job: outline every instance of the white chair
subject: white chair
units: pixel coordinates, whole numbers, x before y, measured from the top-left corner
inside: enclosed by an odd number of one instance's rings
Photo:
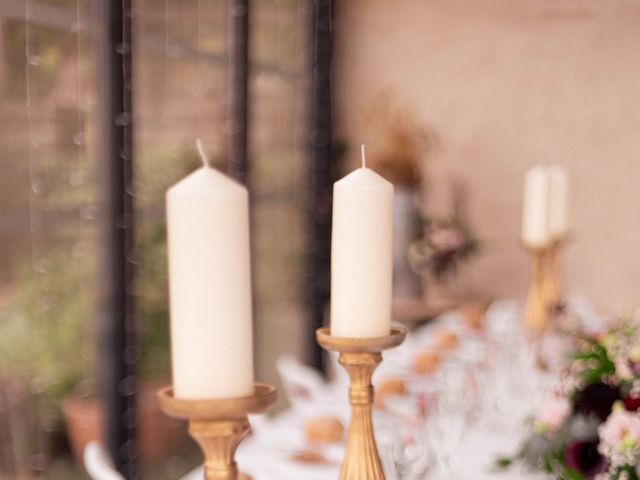
[[[92,480],[126,480],[115,469],[105,450],[100,443],[96,441],[91,441],[85,448],[83,455],[84,466]],[[204,471],[203,467],[198,467],[179,480],[204,480]],[[261,416],[253,416],[253,422],[255,422],[256,418]]]
[[[275,364],[282,383],[285,395],[294,408],[302,404],[307,404],[312,402],[317,399],[324,385],[324,382],[320,374],[312,368],[305,365],[292,356],[286,354],[280,356]]]
[[[201,467],[199,467],[180,479],[183,480],[204,480],[204,469]]]
[[[126,480],[114,468],[112,463],[103,447],[96,441],[91,441],[85,448],[83,455],[84,465],[90,477],[94,480]]]

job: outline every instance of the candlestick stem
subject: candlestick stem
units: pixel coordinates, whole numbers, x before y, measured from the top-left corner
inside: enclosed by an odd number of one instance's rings
[[[559,260],[560,241],[554,241],[548,248],[546,252],[546,260],[547,264],[546,269],[550,309],[553,309],[561,303],[562,299],[562,291],[560,275]]]
[[[351,383],[349,390],[349,402],[351,406],[351,422],[348,435],[347,446],[347,453],[342,466],[341,479],[384,479],[383,471],[374,435],[372,420],[372,407],[374,399],[374,391],[371,380],[373,373],[382,360],[381,353],[340,353],[339,362],[349,374]]]
[[[317,329],[316,336],[319,344],[327,350],[339,352],[339,362],[348,373],[350,378],[349,401],[351,408],[351,418],[345,455],[341,469],[340,480],[384,480],[385,478],[375,439],[372,421],[372,408],[374,401],[374,389],[371,382],[373,373],[382,360],[381,352],[386,349],[392,348],[402,343],[406,335],[406,329],[393,327],[389,336],[374,338],[344,338],[331,336],[328,328]]]
[[[550,296],[547,270],[547,252],[545,248],[528,248],[531,254],[531,277],[530,284],[524,311],[524,323],[528,330],[535,335],[540,335],[549,327],[550,321]]]
[[[238,480],[239,474],[235,459],[235,453],[241,441],[251,428],[246,418],[233,420],[223,421],[191,421],[189,427],[189,432],[201,448],[205,456],[204,468],[206,480]]]

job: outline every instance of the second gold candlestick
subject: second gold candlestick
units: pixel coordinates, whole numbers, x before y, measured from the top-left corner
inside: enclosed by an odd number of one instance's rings
[[[561,305],[563,300],[562,284],[561,282],[560,255],[562,240],[556,240],[547,248],[546,255],[546,261],[547,263],[546,270],[550,308],[554,309]]]
[[[536,336],[543,334],[549,326],[551,318],[550,297],[547,252],[546,248],[541,248],[527,247],[531,255],[531,276],[529,289],[523,313],[524,317],[524,323],[528,331]]]
[[[400,345],[406,336],[406,329],[393,327],[389,336],[374,338],[344,338],[331,336],[328,328],[322,328],[316,331],[316,337],[319,344],[326,350],[339,352],[339,362],[346,370],[350,377],[349,400],[351,407],[351,418],[345,455],[341,469],[340,480],[384,480],[384,474],[375,439],[372,421],[372,408],[374,400],[374,389],[371,382],[373,373],[382,360],[381,351]]]

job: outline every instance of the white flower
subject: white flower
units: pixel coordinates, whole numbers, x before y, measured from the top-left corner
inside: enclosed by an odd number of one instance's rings
[[[600,439],[599,451],[610,460],[612,466],[634,465],[640,453],[640,414],[629,412],[617,405],[606,421],[599,427],[598,431]]]
[[[630,367],[627,357],[616,357],[614,361],[615,365],[616,372],[616,376],[621,380],[633,380],[634,374]]]

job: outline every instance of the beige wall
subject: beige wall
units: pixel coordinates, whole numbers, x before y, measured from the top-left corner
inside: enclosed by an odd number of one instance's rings
[[[370,123],[370,107],[383,91],[395,93],[398,104],[411,109],[420,120],[431,125],[440,139],[441,149],[429,162],[434,193],[440,190],[447,175],[460,175],[469,185],[470,220],[484,243],[483,255],[464,271],[464,282],[482,292],[499,296],[523,295],[527,277],[526,257],[518,246],[523,171],[537,163],[558,163],[567,166],[572,182],[572,242],[566,256],[566,275],[570,290],[588,295],[604,312],[611,313],[632,302],[640,302],[640,138],[640,2],[541,0],[338,0],[336,31],[336,96],[338,132],[352,146],[364,141],[376,144]],[[438,192],[430,200],[437,204]]]

